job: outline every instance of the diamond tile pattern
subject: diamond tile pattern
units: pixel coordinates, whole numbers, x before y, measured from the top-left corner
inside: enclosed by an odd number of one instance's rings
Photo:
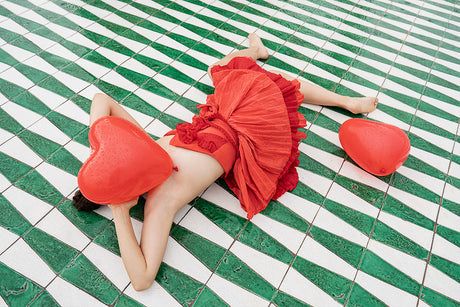
[[[0,0],[0,261],[0,306],[181,306],[348,306],[460,306],[460,149],[459,128],[460,106],[460,8],[457,0],[132,0]],[[91,99],[96,92],[104,92],[118,100],[155,139],[197,113],[196,107],[214,90],[206,72],[208,66],[230,52],[244,47],[248,33],[258,32],[269,50],[270,58],[259,64],[268,69],[275,68],[312,81],[339,94],[379,96],[378,109],[367,117],[398,126],[408,134],[412,148],[406,163],[392,175],[377,178],[361,170],[341,149],[337,134],[340,124],[354,115],[339,109],[302,105],[300,110],[308,120],[307,138],[301,145],[298,188],[270,203],[267,209],[249,221],[221,179],[178,213],[171,231],[167,251],[154,285],[143,293],[133,290],[122,264],[110,210],[104,207],[93,213],[77,212],[69,202],[77,187],[76,175],[89,153],[87,122]],[[131,211],[136,235],[141,234],[143,201]]]

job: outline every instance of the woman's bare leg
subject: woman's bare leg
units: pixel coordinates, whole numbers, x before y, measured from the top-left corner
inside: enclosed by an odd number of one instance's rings
[[[239,57],[250,57],[255,60],[260,59],[264,59],[268,58],[268,52],[258,35],[254,33],[248,35],[249,41],[249,48],[248,48],[231,53],[212,65],[208,69],[208,74],[211,79],[210,70],[214,65],[225,65],[229,63],[232,58]]]
[[[110,96],[100,93],[96,93],[92,101],[90,113],[90,120],[89,124],[90,126],[98,119],[104,116],[115,116],[123,118],[133,123],[140,128],[143,129],[131,115],[122,107],[114,100]]]
[[[375,97],[350,97],[341,95],[330,91],[315,84],[302,80],[297,80],[301,83],[300,91],[304,96],[304,102],[309,104],[325,106],[331,106],[343,108],[355,114],[372,112],[376,107],[379,100]],[[288,80],[294,80],[295,78],[285,73],[277,71],[271,71],[281,75]]]

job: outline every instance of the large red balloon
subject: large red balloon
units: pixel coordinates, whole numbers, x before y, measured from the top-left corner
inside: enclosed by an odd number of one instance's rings
[[[383,176],[391,174],[403,164],[409,155],[410,147],[410,141],[406,134],[399,128],[395,126],[359,118],[346,120],[339,129],[339,140],[346,153],[361,167],[368,172],[378,176]]]
[[[78,176],[78,184],[83,195],[89,200],[99,204],[119,204],[133,199],[157,186],[169,177],[173,169],[173,163],[167,152],[160,146],[145,132],[129,121],[118,117],[108,116],[101,118],[94,122],[89,131],[89,140],[92,151],[90,156],[80,169]]]

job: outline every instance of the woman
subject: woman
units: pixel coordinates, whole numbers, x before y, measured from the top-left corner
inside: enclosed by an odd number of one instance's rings
[[[270,200],[297,186],[298,178],[296,170],[299,140],[306,136],[296,130],[306,125],[306,121],[296,108],[303,102],[317,105],[341,107],[353,113],[372,112],[376,107],[377,99],[372,97],[354,98],[342,96],[307,82],[297,80],[281,72],[266,72],[255,63],[255,59],[267,59],[268,53],[259,37],[252,33],[249,37],[249,48],[230,54],[210,67],[208,72],[216,88],[215,94],[209,96],[206,104],[201,106],[200,115],[194,117],[193,123],[178,124],[175,130],[156,141],[169,155],[178,171],[173,171],[169,178],[148,193],[144,211],[144,218],[140,246],[137,242],[129,216],[129,209],[137,204],[137,199],[121,204],[108,205],[113,214],[121,255],[133,287],[138,291],[149,288],[154,281],[165,251],[170,228],[177,211],[196,197],[222,175],[238,197],[249,218],[264,209]],[[120,105],[104,94],[96,94],[91,105],[90,125],[103,116],[115,116],[124,118],[143,129]],[[74,204],[78,208],[87,201],[78,192],[74,198]]]

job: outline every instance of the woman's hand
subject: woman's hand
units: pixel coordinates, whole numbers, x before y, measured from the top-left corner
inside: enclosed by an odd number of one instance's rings
[[[113,204],[109,205],[109,206],[112,211],[115,210],[119,210],[128,211],[138,203],[138,198],[140,197],[138,197],[134,199],[120,204]]]

